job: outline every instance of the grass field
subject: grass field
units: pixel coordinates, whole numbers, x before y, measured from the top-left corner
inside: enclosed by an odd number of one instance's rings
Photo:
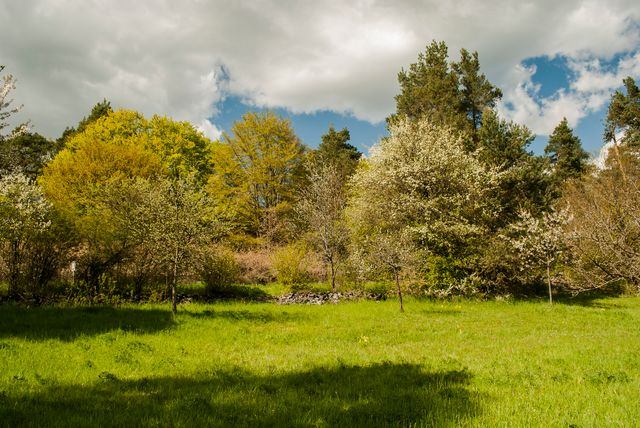
[[[30,308],[0,304],[0,426],[365,426],[552,426],[565,427],[638,426],[640,422],[640,298],[612,298],[596,300],[568,301],[552,306],[541,302],[433,302],[408,299],[404,315],[398,312],[397,302],[359,302],[320,306],[282,306],[272,303],[227,303],[181,305],[177,317],[171,317],[168,305],[134,305],[118,307],[56,307]]]

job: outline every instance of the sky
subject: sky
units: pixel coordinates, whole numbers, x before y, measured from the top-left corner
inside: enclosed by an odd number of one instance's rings
[[[553,129],[565,116],[589,152],[596,154],[602,145],[602,125],[610,97],[628,75],[640,81],[640,2],[633,0],[582,1],[452,0],[357,0],[353,1],[229,0],[0,0],[0,64],[17,79],[17,88],[13,91],[14,105],[24,105],[16,120],[31,120],[32,130],[54,139],[68,126],[75,126],[99,100],[108,99],[113,107],[137,110],[148,116],[158,114],[191,122],[211,138],[217,138],[247,111],[273,110],[290,119],[296,132],[307,146],[316,147],[329,127],[350,129],[352,143],[365,152],[386,134],[384,119],[395,110],[394,96],[399,92],[397,73],[410,65],[433,39],[447,42],[451,60],[457,60],[460,48],[478,52],[483,73],[505,93],[498,109],[502,117],[526,125],[538,136],[531,149],[540,153]]]

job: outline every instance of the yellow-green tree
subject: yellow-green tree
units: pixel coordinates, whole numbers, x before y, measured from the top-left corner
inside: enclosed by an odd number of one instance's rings
[[[265,113],[247,113],[232,126],[231,133],[224,135],[224,147],[218,147],[214,161],[214,175],[209,181],[209,189],[216,198],[221,200],[223,195],[232,201],[241,217],[238,221],[243,230],[254,235],[270,235],[274,228],[282,227],[282,219],[290,210],[291,205],[295,198],[295,186],[302,173],[302,165],[305,149],[296,135],[289,120],[280,117],[271,111]]]
[[[139,177],[152,180],[165,177],[176,179],[193,173],[202,183],[206,178],[210,163],[212,143],[186,122],[177,122],[157,116],[148,121],[139,113],[131,111],[117,111],[101,118],[90,124],[81,132],[76,133],[67,141],[66,146],[45,169],[41,181],[44,191],[48,198],[77,233],[83,258],[81,266],[86,280],[97,288],[100,276],[122,260],[137,244],[125,229],[119,228],[114,220],[108,200],[110,190],[115,183]]]

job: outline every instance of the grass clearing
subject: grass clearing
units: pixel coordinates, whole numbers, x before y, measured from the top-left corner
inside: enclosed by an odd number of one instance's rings
[[[569,301],[551,306],[542,302],[433,302],[408,299],[404,315],[398,312],[397,301],[343,303],[336,305],[312,306],[230,302],[182,305],[174,319],[167,305],[127,305],[120,307],[54,307],[30,308],[0,304],[0,425],[13,426],[168,426],[633,426],[640,420],[640,328],[640,298],[612,298],[587,301]]]

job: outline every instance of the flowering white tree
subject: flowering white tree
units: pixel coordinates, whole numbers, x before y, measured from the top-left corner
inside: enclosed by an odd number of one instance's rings
[[[349,213],[355,236],[354,241],[357,245],[375,248],[376,236],[385,237],[393,236],[402,237],[403,244],[398,240],[397,247],[411,241],[414,248],[422,250],[432,255],[459,256],[471,246],[479,245],[486,232],[487,220],[496,216],[496,206],[492,202],[492,195],[498,181],[497,170],[485,166],[473,155],[464,150],[464,137],[451,128],[434,125],[425,120],[409,121],[399,121],[390,127],[390,135],[371,151],[371,156],[352,178],[353,196],[350,203]]]
[[[27,254],[32,243],[37,240],[39,235],[47,231],[51,224],[50,217],[51,206],[45,199],[40,187],[22,174],[11,174],[0,178],[0,250],[2,258],[2,267],[6,274],[9,287],[10,294],[16,294],[21,281],[21,275],[25,268]]]
[[[553,304],[551,270],[561,256],[565,248],[564,242],[563,227],[567,222],[568,217],[566,212],[562,211],[545,213],[539,218],[534,217],[529,212],[525,211],[520,213],[520,220],[511,226],[512,230],[516,232],[516,238],[513,239],[512,244],[519,254],[521,263],[520,270],[537,270],[541,265],[545,268],[550,304]]]
[[[8,98],[11,91],[15,89],[16,80],[10,73],[2,77],[2,81],[0,85],[0,142],[7,138],[11,138],[26,132],[28,127],[28,123],[24,123],[16,127],[14,131],[7,135],[3,135],[3,130],[11,124],[7,121],[10,116],[18,112],[22,106],[16,107],[11,106],[13,99]],[[4,66],[0,64],[0,72],[4,71]]]

